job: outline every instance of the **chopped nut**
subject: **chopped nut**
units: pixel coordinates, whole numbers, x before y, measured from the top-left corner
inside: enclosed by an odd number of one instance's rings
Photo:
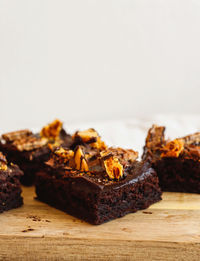
[[[84,144],[85,143],[90,144],[91,147],[96,148],[101,150],[106,149],[107,146],[105,144],[101,139],[97,132],[94,129],[90,128],[90,129],[83,131],[77,131],[73,136],[74,141],[75,139],[80,138]]]
[[[117,157],[116,156],[112,156],[112,157],[107,158],[109,159],[104,160],[104,164],[106,171],[108,175],[111,179],[120,179],[123,175],[123,167],[120,163]]]
[[[7,170],[7,162],[6,158],[2,153],[1,151],[0,154],[0,170]]]
[[[33,134],[32,133],[30,130],[26,129],[23,130],[21,130],[7,133],[3,134],[2,137],[5,141],[9,142],[16,141],[14,140],[25,138]]]
[[[48,139],[55,139],[59,137],[60,132],[62,128],[62,122],[57,119],[55,120],[51,123],[42,128],[41,133],[40,131],[40,136]]]
[[[175,157],[175,158],[179,157],[180,153],[184,150],[184,142],[180,139],[175,139],[175,140],[168,142],[162,149],[163,153],[162,151],[161,157]]]
[[[84,154],[80,146],[78,146],[75,151],[74,153],[74,157],[75,167],[77,170],[87,171],[89,170],[87,162],[84,156]]]
[[[34,136],[29,136],[26,138],[18,139],[13,142],[12,145],[20,151],[28,151],[42,147],[47,144],[48,140],[44,138],[38,138]]]

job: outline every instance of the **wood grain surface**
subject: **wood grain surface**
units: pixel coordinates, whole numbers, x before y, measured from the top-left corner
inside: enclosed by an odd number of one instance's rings
[[[151,206],[150,208],[98,226],[91,225],[40,202],[34,199],[35,196],[33,187],[29,188],[23,188],[24,203],[23,207],[0,214],[0,260],[107,260],[200,260],[200,195],[180,193],[164,193],[162,201]]]

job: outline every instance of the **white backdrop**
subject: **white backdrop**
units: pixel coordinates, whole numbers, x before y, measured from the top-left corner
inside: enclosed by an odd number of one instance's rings
[[[119,119],[129,118],[134,116],[149,115],[160,113],[193,113],[200,114],[199,98],[200,94],[200,1],[196,0],[101,0],[97,1],[73,0],[0,0],[0,109],[1,129],[8,129],[39,126],[57,117],[68,123],[98,120]]]

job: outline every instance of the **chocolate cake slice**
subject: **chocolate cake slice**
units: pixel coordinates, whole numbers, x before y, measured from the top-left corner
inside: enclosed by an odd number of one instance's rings
[[[23,200],[21,196],[21,185],[19,180],[23,173],[18,167],[17,165],[12,164],[8,164],[6,159],[4,155],[0,152],[0,213],[7,210],[14,208],[20,207],[23,203]]]
[[[13,132],[6,133],[1,136],[0,143],[0,149],[6,156],[9,162],[16,163],[24,172],[24,176],[21,177],[21,183],[28,186],[33,184],[35,179],[35,174],[41,166],[48,158],[52,148],[62,144],[66,146],[70,146],[72,139],[70,135],[66,133],[62,126],[62,122],[56,120],[51,123],[43,128],[40,133],[33,134],[31,130],[26,129]]]
[[[148,160],[156,171],[158,175],[159,179],[159,183],[163,191],[180,192],[196,193],[200,193],[200,132],[180,138],[173,140],[166,140],[164,135],[165,127],[153,125],[148,132],[146,143],[144,147],[143,159]]]
[[[50,159],[46,162],[46,166],[36,174],[36,193],[38,199],[48,204],[64,211],[69,214],[84,220],[92,224],[101,224],[108,221],[148,207],[161,199],[161,191],[158,184],[158,179],[155,171],[151,168],[150,163],[145,161],[137,162],[137,152],[130,150],[126,150],[119,148],[108,148],[101,140],[97,133],[92,128],[89,131],[76,133],[73,138],[77,143],[77,134],[79,137],[79,142],[82,145],[78,145],[72,150],[59,147],[53,151]]]

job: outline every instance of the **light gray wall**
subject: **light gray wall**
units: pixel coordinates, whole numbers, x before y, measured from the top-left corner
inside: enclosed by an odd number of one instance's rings
[[[57,117],[69,122],[89,120],[117,119],[139,115],[146,115],[158,113],[200,113],[199,99],[200,93],[200,1],[196,0],[112,0],[91,1],[79,0],[68,1],[64,0],[0,0],[0,112],[1,126],[5,128],[23,127],[29,125],[35,126]]]

